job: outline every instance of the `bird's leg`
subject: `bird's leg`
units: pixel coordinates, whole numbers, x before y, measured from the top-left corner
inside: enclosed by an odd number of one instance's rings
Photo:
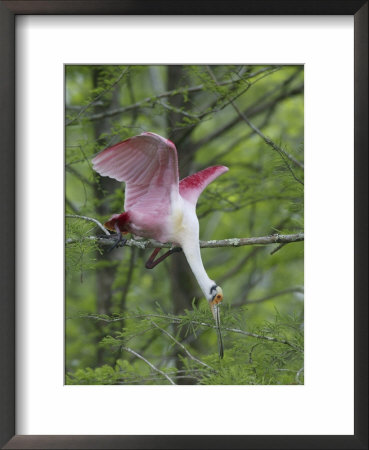
[[[121,229],[120,231],[118,224],[116,223],[114,226],[115,229],[117,234],[118,238],[112,247],[108,249],[108,253],[118,246],[123,246],[127,240],[122,237]]]
[[[168,251],[160,257],[156,259],[155,260],[156,255],[160,252],[161,248],[156,248],[151,255],[144,266],[148,269],[152,269],[166,258],[172,254],[177,252],[181,252],[183,248],[179,247],[174,247]]]

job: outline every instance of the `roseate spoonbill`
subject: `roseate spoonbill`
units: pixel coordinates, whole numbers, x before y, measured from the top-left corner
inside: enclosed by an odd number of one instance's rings
[[[125,192],[124,213],[115,214],[104,224],[107,229],[117,232],[119,238],[117,243],[122,239],[121,235],[127,233],[147,238],[151,238],[163,243],[170,242],[180,247],[183,251],[195,277],[210,306],[216,324],[220,357],[223,357],[223,345],[220,330],[219,306],[224,297],[221,287],[208,277],[202,262],[199,243],[199,223],[196,213],[196,204],[200,194],[210,182],[229,169],[224,166],[212,166],[179,181],[177,150],[172,142],[154,133],[146,132],[140,135],[132,137],[100,152],[92,161],[94,170],[103,176],[107,176],[126,183]],[[159,258],[154,259],[161,249],[156,248],[146,264],[146,268],[151,268],[180,248],[173,248]]]

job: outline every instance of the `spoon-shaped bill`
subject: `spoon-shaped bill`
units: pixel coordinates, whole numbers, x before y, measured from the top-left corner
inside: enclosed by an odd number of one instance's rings
[[[215,322],[217,334],[218,344],[219,355],[221,359],[223,358],[224,354],[224,349],[223,342],[220,325],[220,308],[219,304],[214,304],[212,307],[212,311]]]

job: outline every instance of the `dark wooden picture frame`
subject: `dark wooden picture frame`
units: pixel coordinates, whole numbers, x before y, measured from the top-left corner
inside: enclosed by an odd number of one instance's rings
[[[368,41],[368,2],[363,0],[231,0],[224,2],[189,0],[185,2],[174,2],[170,0],[157,0],[149,2],[144,0],[72,0],[16,1],[0,1],[0,144],[2,160],[0,166],[0,219],[1,227],[0,290],[1,294],[0,311],[0,445],[8,449],[72,448],[77,449],[109,448],[120,449],[136,448],[149,449],[156,448],[187,449],[204,448],[218,449],[222,448],[293,449],[368,449],[368,252]],[[354,145],[355,181],[355,221],[354,256],[355,270],[354,278],[355,286],[355,383],[354,398],[355,402],[354,435],[342,436],[305,436],[297,435],[275,436],[250,435],[228,436],[133,436],[129,435],[111,436],[23,436],[15,435],[15,296],[16,289],[15,266],[15,226],[15,160],[15,16],[22,14],[115,14],[129,15],[133,14],[248,15],[354,15],[355,65],[354,113],[355,117]]]

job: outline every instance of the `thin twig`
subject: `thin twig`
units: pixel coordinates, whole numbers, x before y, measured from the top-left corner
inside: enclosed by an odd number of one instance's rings
[[[248,124],[251,129],[263,139],[265,143],[271,147],[280,154],[286,165],[291,174],[296,181],[303,185],[304,184],[295,174],[293,170],[286,160],[285,158],[287,158],[293,162],[296,165],[303,169],[304,167],[302,163],[297,160],[291,155],[275,143],[269,138],[264,135],[247,117],[237,106],[234,102],[231,102],[233,107],[242,119]]]
[[[143,107],[146,105],[148,106],[156,102],[160,99],[173,96],[175,95],[191,93],[201,91],[204,89],[204,85],[200,83],[200,85],[178,89],[173,90],[164,92],[156,96],[148,97],[142,100],[130,105],[90,115],[85,117],[87,119],[92,121],[96,120],[100,120],[107,117],[110,117]],[[231,84],[237,84],[246,80],[244,79],[240,79],[238,80],[228,80],[220,83],[220,86],[223,86]],[[253,78],[262,72],[271,68],[265,68],[267,69],[262,69],[254,73],[248,75],[247,79]],[[69,125],[74,121],[84,112],[86,108],[81,110],[77,117],[76,117],[66,124]],[[74,107],[69,109],[75,109]]]
[[[68,165],[66,167],[66,171],[67,171],[74,175],[78,180],[82,182],[82,184],[84,183],[91,187],[93,186],[93,183],[90,181],[85,177],[77,170],[72,166]],[[79,149],[81,149],[81,146],[78,146]]]
[[[257,343],[253,345],[250,350],[249,355],[249,363],[251,364],[253,363],[252,354],[255,348],[261,344],[259,343]]]
[[[116,80],[99,94],[90,102],[80,110],[78,114],[73,118],[70,120],[66,122],[66,126],[70,125],[74,122],[79,119],[82,114],[89,108],[96,103],[96,101],[100,98],[108,91],[112,89],[117,85],[128,70],[128,68],[125,68],[120,74]]]
[[[69,215],[69,214],[65,216],[66,218],[81,219],[88,221],[94,222],[107,236],[111,236],[109,232],[97,219],[85,216],[77,215]],[[68,239],[67,242],[68,244]]]
[[[286,160],[285,158],[290,159],[293,163],[297,165],[303,169],[303,164],[301,163],[283,149],[276,144],[269,138],[264,135],[248,118],[238,107],[234,101],[230,99],[230,102],[237,113],[241,119],[245,121],[250,128],[264,140],[266,144],[270,146],[279,153],[286,165],[293,177],[296,181],[303,185],[303,183],[295,174],[293,170]],[[206,66],[213,79],[217,85],[219,84],[214,72],[213,71],[210,66]]]
[[[221,329],[228,331],[236,333],[255,338],[272,342],[284,344],[289,346],[300,352],[301,352],[301,349],[288,341],[283,339],[280,339],[273,337],[263,335],[259,335],[255,333],[249,332],[242,330],[234,328],[230,328],[226,327]],[[215,326],[203,323],[197,323],[203,326],[207,326],[209,327],[216,328]],[[198,322],[194,322],[192,323],[196,323]]]
[[[153,317],[168,320],[170,320],[174,323],[180,323],[184,322],[184,319],[175,316],[155,314],[142,314],[131,316],[112,318],[101,317],[97,315],[89,314],[84,314],[79,317],[85,318],[89,318],[109,323],[125,320],[131,319],[142,318],[149,318]],[[302,352],[302,349],[286,340],[254,333],[235,328],[222,327],[222,331],[226,331],[241,334],[246,336],[268,341],[282,344],[287,345],[293,348],[297,351]],[[216,329],[216,326],[208,323],[195,321],[185,321],[189,324],[193,324],[210,328]]]
[[[79,211],[77,207],[73,204],[71,200],[66,197],[65,200],[66,204],[73,212],[77,214]]]
[[[301,383],[299,379],[299,378],[301,374],[304,370],[304,367],[301,368],[297,371],[295,379],[298,384],[302,384]]]
[[[145,382],[156,381],[161,381],[162,379],[161,377],[157,377],[153,376],[154,377],[144,377],[136,379],[132,378],[131,380],[126,381],[126,378],[121,381],[118,380],[116,384],[121,385],[131,385],[135,383],[144,384]],[[198,381],[199,381],[199,377],[198,377],[191,375],[182,375],[180,376],[176,376],[176,379],[192,379]]]
[[[299,287],[294,287],[296,288],[288,288],[274,293],[255,300],[249,300],[243,303],[244,304],[232,305],[234,306],[238,306],[254,304],[261,303],[268,300],[285,294],[298,292],[296,293],[304,293],[304,292],[303,288]]]
[[[180,347],[181,347],[183,351],[187,354],[189,358],[201,365],[213,371],[215,371],[214,369],[191,354],[183,344],[181,343],[172,335],[166,330],[162,328],[158,325],[152,320],[151,323],[157,328],[165,334],[171,339]]]
[[[160,105],[164,108],[168,110],[192,119],[199,120],[202,118],[200,117],[202,116],[198,115],[191,114],[185,111],[168,104],[162,101],[157,103]]]
[[[257,252],[261,250],[262,247],[256,247],[253,249],[247,254],[233,267],[226,273],[221,277],[219,279],[219,284],[221,284],[230,278],[238,274],[246,265],[250,259],[254,257]]]
[[[216,153],[208,163],[210,165],[208,166],[215,165],[225,156],[229,156],[229,154],[235,150],[240,143],[244,143],[256,133],[252,130],[245,135],[242,135],[239,137],[228,146],[217,154]],[[262,128],[266,126],[269,122],[274,111],[276,105],[272,105],[260,126]]]
[[[130,259],[128,272],[122,292],[121,301],[120,300],[121,309],[125,309],[126,299],[131,284],[135,265],[135,250],[134,246],[131,250],[131,252]]]
[[[270,255],[272,255],[279,251],[279,250],[286,244],[282,243],[278,245],[275,249],[270,252]]]
[[[271,100],[261,103],[262,98],[260,98],[253,104],[246,108],[245,113],[248,117],[256,116],[275,107],[280,102],[286,99],[296,95],[300,95],[303,91],[303,85],[301,85],[289,91],[285,91],[281,92],[278,96]],[[218,128],[214,131],[201,139],[193,143],[192,147],[193,151],[195,151],[222,135],[231,129],[242,120],[237,114],[237,116]],[[265,95],[265,98],[268,99],[275,89],[273,91]],[[284,85],[282,82],[282,88]]]
[[[145,362],[148,365],[155,371],[163,376],[173,385],[177,384],[164,372],[155,366],[146,359],[141,355],[130,348],[128,347],[123,347],[123,346],[120,348],[134,355],[138,358]]]

